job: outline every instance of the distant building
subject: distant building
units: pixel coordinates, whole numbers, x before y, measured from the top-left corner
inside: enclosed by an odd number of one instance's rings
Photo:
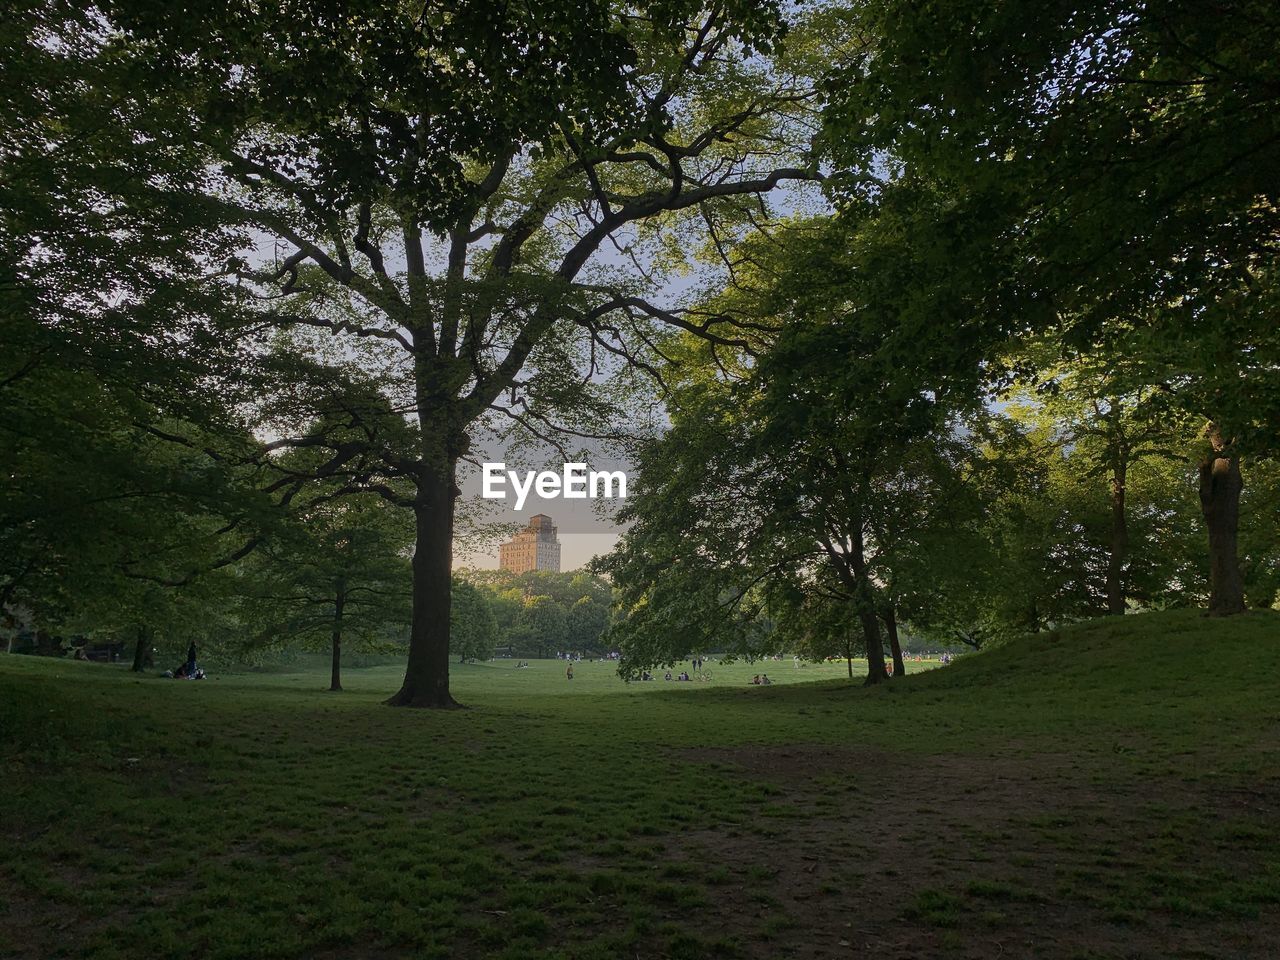
[[[557,538],[557,529],[548,515],[539,514],[532,517],[527,527],[515,535],[512,540],[500,545],[500,565],[502,569],[518,573],[534,570],[560,571],[561,546]]]

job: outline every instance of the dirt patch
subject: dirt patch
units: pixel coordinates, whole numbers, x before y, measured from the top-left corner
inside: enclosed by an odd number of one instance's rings
[[[729,864],[729,879],[715,889],[713,906],[698,917],[699,930],[731,936],[749,957],[994,957],[1257,958],[1269,956],[1280,937],[1280,917],[1273,894],[1248,892],[1248,878],[1269,871],[1270,839],[1251,825],[1277,822],[1280,797],[1245,785],[1226,789],[1188,780],[1098,779],[1073,757],[1031,754],[914,756],[823,744],[700,749],[697,757],[774,788],[746,827],[708,827],[682,835],[683,856],[695,862]],[[1245,884],[1236,891],[1224,877]]]

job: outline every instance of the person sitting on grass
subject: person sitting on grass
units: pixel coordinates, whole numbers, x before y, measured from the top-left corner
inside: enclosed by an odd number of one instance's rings
[[[751,680],[747,682],[752,685],[758,685],[762,682],[759,674],[756,674]]]
[[[673,677],[669,669],[664,676],[664,681],[672,681]]]
[[[773,682],[768,678],[767,674],[763,674],[760,679],[760,683],[763,685],[769,685]]]

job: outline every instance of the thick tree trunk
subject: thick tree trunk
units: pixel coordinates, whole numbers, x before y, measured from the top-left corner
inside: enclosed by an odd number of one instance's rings
[[[888,679],[878,618],[872,603],[868,602],[860,605],[859,615],[867,654],[867,674],[865,683],[869,685],[881,682]]]
[[[1237,454],[1223,437],[1217,423],[1211,423],[1205,431],[1212,450],[1201,460],[1199,467],[1199,494],[1208,536],[1210,559],[1210,588],[1209,613],[1216,616],[1233,615],[1246,610],[1237,544],[1240,496],[1243,488],[1243,481]]]
[[[134,655],[131,670],[135,672],[143,672],[147,664],[153,636],[152,631],[146,627],[138,627]]]
[[[341,679],[341,646],[345,600],[345,591],[340,581],[335,596],[335,610],[331,642],[331,692],[342,692]]]
[[[439,450],[422,469],[415,508],[416,537],[412,571],[413,576],[412,621],[407,669],[402,687],[387,703],[394,706],[450,708],[459,706],[449,692],[449,652],[452,540],[454,514],[456,457]]]
[[[1122,457],[1117,457],[1112,467],[1111,496],[1111,541],[1106,582],[1107,606],[1109,615],[1123,615],[1126,610],[1126,586],[1124,580],[1124,571],[1127,561],[1128,541],[1126,508],[1127,461]]]
[[[905,664],[903,659],[896,617],[896,609],[894,603],[890,603],[885,606],[883,616],[889,641],[894,669],[894,675],[900,677],[905,675]]]

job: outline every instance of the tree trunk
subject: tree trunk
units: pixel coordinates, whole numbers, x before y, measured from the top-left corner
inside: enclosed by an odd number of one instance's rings
[[[459,706],[449,692],[449,657],[452,539],[454,515],[456,457],[440,448],[422,465],[415,508],[416,536],[412,570],[412,620],[407,668],[401,689],[385,702],[394,706],[450,708]],[[431,424],[430,418],[424,418],[424,424]]]
[[[131,668],[133,672],[143,672],[147,664],[153,636],[152,631],[146,627],[138,627],[133,662]]]
[[[342,692],[341,677],[341,645],[345,599],[345,587],[340,579],[335,594],[335,610],[331,642],[331,692]]]
[[[887,674],[875,600],[875,593],[865,558],[865,544],[862,527],[862,516],[857,514],[850,525],[851,542],[848,560],[851,571],[854,600],[862,630],[867,659],[867,676],[865,682],[868,686],[887,679]]]
[[[865,682],[868,686],[888,679],[878,619],[873,604],[869,602],[860,604],[859,617],[862,627],[867,656],[867,676]]]
[[[1246,610],[1237,546],[1239,504],[1243,484],[1238,455],[1223,437],[1218,424],[1211,422],[1205,430],[1211,448],[1199,464],[1199,494],[1208,536],[1210,559],[1210,587],[1209,614],[1215,616],[1233,615]]]
[[[896,617],[896,609],[894,603],[890,603],[885,606],[883,616],[889,641],[894,669],[894,675],[900,677],[905,675],[905,664],[903,659]]]
[[[1126,592],[1124,578],[1124,570],[1127,560],[1128,541],[1126,509],[1127,461],[1121,454],[1113,462],[1111,490],[1111,542],[1106,581],[1107,606],[1109,615],[1123,615],[1126,610]]]

